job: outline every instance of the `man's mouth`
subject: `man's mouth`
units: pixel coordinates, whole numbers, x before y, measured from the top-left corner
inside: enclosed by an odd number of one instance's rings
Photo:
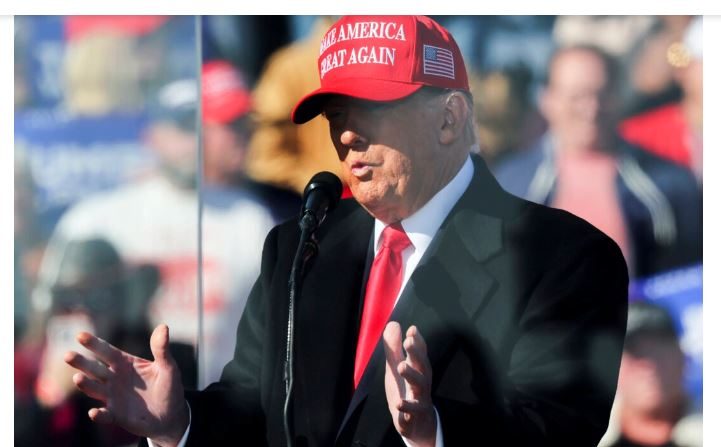
[[[364,176],[370,173],[372,166],[368,164],[360,162],[354,162],[350,168],[352,175],[359,178]]]

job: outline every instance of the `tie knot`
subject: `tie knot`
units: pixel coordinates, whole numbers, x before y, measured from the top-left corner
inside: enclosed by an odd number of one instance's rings
[[[411,242],[400,223],[397,223],[386,226],[381,233],[381,246],[389,248],[392,252],[400,252],[409,246]]]

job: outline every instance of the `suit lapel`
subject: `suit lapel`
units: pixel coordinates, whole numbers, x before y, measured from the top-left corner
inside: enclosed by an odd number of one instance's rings
[[[404,331],[411,325],[416,325],[424,336],[428,345],[429,359],[434,370],[443,367],[443,358],[454,339],[453,331],[458,320],[470,321],[480,312],[487,298],[496,285],[495,279],[483,265],[502,250],[502,220],[494,205],[497,194],[504,194],[482,162],[476,159],[474,177],[469,187],[444,222],[408,282],[391,316],[391,320],[399,322]],[[382,343],[379,342],[347,410],[339,431],[339,436],[355,411],[364,400],[385,400],[384,380],[385,360]],[[390,419],[385,412],[381,415],[372,414],[367,417],[384,417],[390,424]]]

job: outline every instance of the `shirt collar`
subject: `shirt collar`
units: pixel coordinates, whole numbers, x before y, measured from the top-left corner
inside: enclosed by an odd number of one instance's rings
[[[422,207],[409,217],[400,221],[416,251],[422,253],[427,249],[440,226],[454,206],[469,186],[474,172],[473,164],[469,155],[462,167],[450,182],[438,192]],[[374,253],[377,253],[381,233],[386,225],[379,220],[375,218],[374,237]]]

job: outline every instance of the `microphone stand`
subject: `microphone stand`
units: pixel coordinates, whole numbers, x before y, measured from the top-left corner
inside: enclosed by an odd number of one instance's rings
[[[286,395],[283,411],[283,423],[287,447],[293,447],[294,442],[291,423],[292,401],[294,378],[294,339],[295,301],[302,287],[303,271],[307,262],[318,253],[318,243],[313,239],[313,234],[325,217],[326,213],[334,208],[340,199],[342,186],[337,176],[328,172],[319,172],[313,176],[305,189],[303,196],[303,205],[299,222],[299,226],[301,231],[299,243],[293,260],[288,284],[289,288],[289,301],[286,352],[284,368],[284,379]]]
[[[303,268],[308,261],[318,253],[318,247],[316,241],[312,238],[314,230],[318,227],[317,219],[310,213],[306,213],[300,221],[301,233],[300,240],[294,258],[289,279],[289,303],[287,331],[286,357],[285,361],[284,376],[286,395],[283,414],[286,443],[288,447],[294,446],[290,418],[294,379],[294,342],[295,300],[302,285]]]

